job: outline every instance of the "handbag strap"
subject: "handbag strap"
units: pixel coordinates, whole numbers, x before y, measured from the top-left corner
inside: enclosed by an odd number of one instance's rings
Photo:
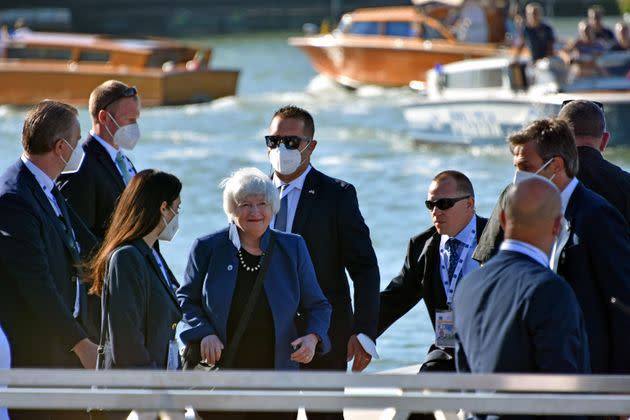
[[[264,277],[269,265],[274,247],[276,238],[276,235],[270,230],[270,238],[267,250],[263,257],[262,265],[259,271],[254,285],[247,301],[244,312],[242,314],[235,332],[228,345],[225,357],[223,360],[222,367],[229,368],[232,364],[236,355],[236,351],[253,313],[253,309],[263,287]]]

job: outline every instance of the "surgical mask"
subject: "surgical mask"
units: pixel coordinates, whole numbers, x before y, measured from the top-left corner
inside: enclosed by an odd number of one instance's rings
[[[287,149],[284,144],[280,144],[269,152],[269,157],[271,165],[276,172],[283,175],[289,175],[295,172],[303,162],[302,160],[301,153],[309,146],[310,142],[302,149]]]
[[[513,184],[516,185],[528,179],[538,177],[544,179],[548,181],[552,181],[556,174],[554,174],[548,179],[538,174],[552,162],[553,158],[551,158],[540,168],[534,173],[523,171],[516,169],[513,180]]]
[[[174,212],[173,210],[169,208],[170,211],[173,212],[174,216],[168,224],[163,216],[163,219],[166,225],[158,237],[159,240],[170,241],[172,240],[178,231],[179,225],[178,218],[179,214]]]
[[[70,157],[67,162],[63,157],[63,155],[59,155],[59,156],[65,165],[62,171],[62,173],[72,172],[76,172],[79,168],[81,164],[84,157],[84,152],[82,148],[77,143],[77,146],[73,148],[67,140],[61,139],[72,149],[72,153]]]
[[[135,147],[139,140],[140,136],[140,132],[139,127],[137,123],[132,123],[121,127],[109,112],[108,114],[112,120],[118,128],[113,137],[109,129],[105,126],[108,132],[112,137],[114,142],[124,149],[131,150]]]

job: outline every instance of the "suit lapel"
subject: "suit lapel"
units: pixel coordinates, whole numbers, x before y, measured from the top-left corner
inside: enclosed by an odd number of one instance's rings
[[[124,181],[119,171],[112,160],[111,157],[107,151],[94,137],[90,136],[86,143],[88,149],[94,153],[96,158],[100,163],[106,170],[121,191],[125,189]]]
[[[167,282],[150,248],[148,251],[145,251],[145,257],[149,262],[155,273],[158,277],[162,285],[166,290],[169,296],[175,305],[175,306],[179,308],[179,305],[176,297],[173,291]]]
[[[440,268],[440,260],[439,249],[441,236],[436,232],[427,242],[425,247],[426,260],[424,278],[425,279],[424,286],[425,292],[424,294],[425,302],[434,309],[442,309],[446,308],[446,295],[442,283]]]
[[[301,192],[291,231],[294,233],[301,234],[304,226],[310,215],[311,211],[319,192],[319,172],[312,168],[307,175]]]

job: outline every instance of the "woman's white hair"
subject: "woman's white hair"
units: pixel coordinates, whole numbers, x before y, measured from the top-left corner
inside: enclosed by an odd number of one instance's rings
[[[253,167],[246,167],[233,172],[230,177],[224,179],[220,184],[223,189],[223,208],[229,222],[233,221],[238,204],[243,202],[249,195],[263,195],[265,199],[270,205],[273,215],[277,213],[280,207],[280,202],[279,193],[269,176],[265,175],[261,170]]]

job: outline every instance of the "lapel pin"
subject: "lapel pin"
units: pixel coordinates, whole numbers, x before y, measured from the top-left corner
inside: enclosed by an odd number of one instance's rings
[[[315,194],[315,190],[309,190],[308,193],[311,194]]]

